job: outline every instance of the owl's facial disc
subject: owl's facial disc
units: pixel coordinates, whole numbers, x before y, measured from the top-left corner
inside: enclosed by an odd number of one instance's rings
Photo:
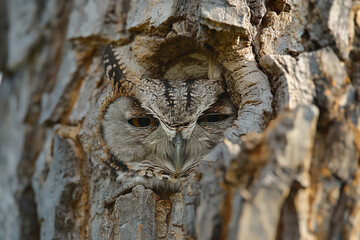
[[[101,123],[101,135],[109,151],[113,165],[125,165],[129,171],[136,172],[141,175],[163,179],[178,179],[185,176],[194,168],[198,161],[218,143],[226,128],[231,127],[236,115],[237,110],[231,103],[228,96],[222,89],[218,82],[207,80],[170,81],[149,79],[144,86],[137,86],[139,93],[136,99],[131,97],[118,97],[108,103],[103,112],[103,119]]]

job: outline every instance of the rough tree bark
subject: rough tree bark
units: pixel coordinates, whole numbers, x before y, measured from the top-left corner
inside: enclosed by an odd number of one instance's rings
[[[227,0],[192,1],[174,0],[107,0],[101,1],[87,0],[61,1],[9,0],[0,2],[0,68],[4,75],[0,88],[0,239],[360,239],[360,2],[349,0]],[[139,77],[174,78],[195,72],[212,76],[223,76],[232,100],[239,108],[239,116],[232,129],[226,130],[224,140],[204,159],[178,193],[163,194],[133,183],[120,184],[110,175],[102,163],[103,153],[97,134],[99,110],[107,86],[98,63],[97,50],[100,44],[114,43],[126,64],[128,73]]]

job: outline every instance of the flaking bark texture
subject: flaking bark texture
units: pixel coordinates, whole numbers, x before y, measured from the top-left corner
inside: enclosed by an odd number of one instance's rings
[[[181,0],[116,0],[93,1],[87,0],[61,1],[9,0],[0,2],[0,69],[3,74],[0,91],[0,239],[294,239],[360,239],[360,1],[348,0],[236,0],[185,1]],[[113,44],[120,54],[127,76],[176,79],[192,76],[224,79],[232,101],[239,108],[238,117],[233,126],[224,133],[224,138],[203,160],[177,193],[157,192],[147,186],[131,182],[119,183],[102,162],[105,156],[97,131],[101,105],[108,85],[99,66],[98,47],[102,44]]]

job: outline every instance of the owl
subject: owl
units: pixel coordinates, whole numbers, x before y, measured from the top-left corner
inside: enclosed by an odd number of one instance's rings
[[[221,139],[225,130],[232,125],[237,116],[237,110],[231,102],[221,79],[190,79],[180,80],[126,78],[120,59],[113,47],[107,45],[102,51],[101,59],[105,74],[113,89],[102,105],[100,117],[99,135],[107,153],[106,163],[114,170],[120,180],[132,179],[141,182],[146,182],[157,188],[178,188],[197,164]]]

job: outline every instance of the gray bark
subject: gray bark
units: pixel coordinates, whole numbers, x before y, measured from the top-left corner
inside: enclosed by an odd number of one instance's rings
[[[88,0],[60,1],[9,0],[0,2],[0,71],[4,74],[0,88],[0,239],[279,239],[360,239],[360,2],[348,0],[283,0],[191,1],[173,0],[167,1],[118,0],[92,1]],[[103,163],[104,151],[97,132],[100,109],[107,85],[99,65],[97,51],[100,44],[116,44],[129,76],[158,78],[162,77],[173,78],[196,73],[210,77],[222,76],[226,83],[232,102],[240,108],[234,127],[224,133],[225,138],[203,160],[178,192],[165,194],[154,191],[147,186],[130,182],[118,183]]]

